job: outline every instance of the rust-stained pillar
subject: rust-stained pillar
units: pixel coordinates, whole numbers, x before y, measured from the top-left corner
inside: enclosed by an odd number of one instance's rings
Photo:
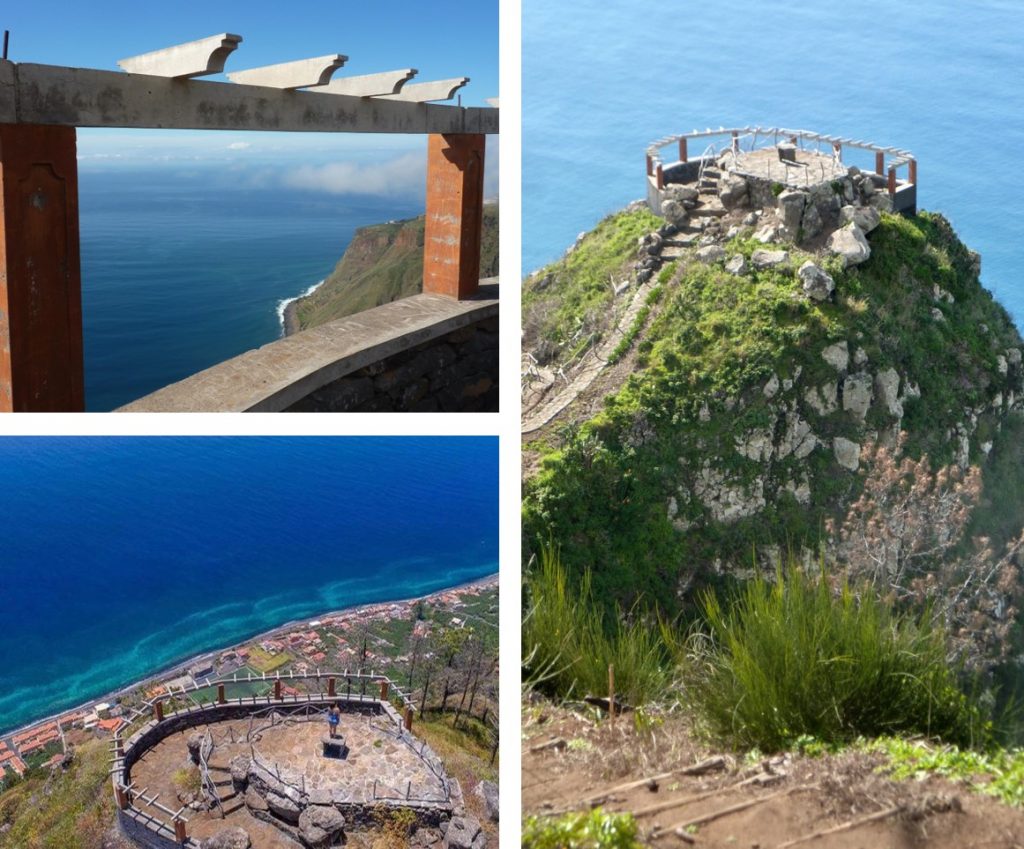
[[[663,165],[659,163],[656,169],[656,185],[659,190],[663,189],[665,184],[664,178]]]
[[[916,186],[917,182],[917,164],[915,159],[911,159],[908,163],[909,181],[911,184]]]
[[[126,791],[119,781],[115,786],[115,790],[116,804],[120,810],[126,810],[129,806],[129,801]]]
[[[896,170],[894,167],[890,167],[888,173],[888,192],[891,196],[895,194],[897,185],[896,174]]]
[[[336,685],[334,677],[328,677],[328,696],[334,697],[336,693]]]
[[[178,843],[184,843],[187,839],[187,833],[185,821],[179,818],[174,819],[175,838]]]
[[[412,731],[413,713],[413,709],[410,707],[406,707],[404,713],[404,726],[407,731]]]
[[[388,698],[389,692],[389,682],[386,680],[381,680],[380,683],[380,700],[385,702]]]
[[[876,151],[875,156],[875,173],[881,176],[884,172],[884,153],[880,151]]]
[[[225,684],[219,683],[217,687],[217,698],[218,704],[222,705],[226,703],[226,691]]]
[[[0,411],[83,411],[84,394],[76,139],[74,127],[0,123]]]
[[[157,722],[162,722],[164,714],[162,702],[159,699],[153,703],[154,715]]]
[[[481,237],[483,214],[485,136],[481,134],[431,134],[428,140],[427,184],[423,282],[423,292],[464,299],[475,294],[479,286]]]
[[[687,142],[687,138],[680,138],[678,143],[679,147],[679,158],[681,162],[685,163],[688,161]]]
[[[649,177],[653,175],[653,159],[651,155],[647,153],[646,158],[646,168],[647,176]]]
[[[277,701],[282,699],[282,684],[280,679],[276,679],[274,685],[274,697]]]

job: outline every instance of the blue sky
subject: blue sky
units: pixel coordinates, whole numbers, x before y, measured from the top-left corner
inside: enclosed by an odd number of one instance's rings
[[[124,2],[80,2],[36,0],[30,3],[6,3],[0,14],[0,29],[11,30],[9,56],[12,61],[118,70],[117,59],[223,32],[239,34],[244,40],[226,63],[229,71],[333,53],[350,57],[335,77],[411,67],[419,70],[414,82],[468,75],[471,81],[461,92],[463,105],[484,106],[486,98],[498,96],[498,1],[471,2],[399,0],[391,3],[339,2],[297,5],[274,2]],[[423,193],[426,137],[301,133],[251,133],[92,129],[83,128],[78,135],[80,169],[84,174],[111,170],[180,173],[215,172],[232,181],[256,185],[276,185],[337,194],[358,193],[387,196]],[[497,195],[497,142],[493,137],[488,143],[487,179],[488,195]]]

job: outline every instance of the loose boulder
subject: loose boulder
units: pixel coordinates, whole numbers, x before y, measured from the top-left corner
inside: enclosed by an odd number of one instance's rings
[[[697,250],[696,255],[697,259],[704,263],[712,263],[720,261],[724,259],[726,255],[725,249],[718,245],[708,245]]]
[[[220,831],[213,835],[204,839],[201,844],[202,849],[251,849],[251,838],[244,829],[234,826]]]
[[[845,226],[853,222],[865,234],[870,232],[877,227],[881,219],[879,211],[871,206],[856,206],[848,205],[841,208],[839,220],[840,226]]]
[[[851,223],[833,232],[828,241],[829,250],[841,258],[845,268],[863,263],[870,257],[871,251],[863,232],[855,223]]]
[[[283,820],[290,823],[295,824],[299,823],[300,813],[300,809],[297,803],[285,796],[272,792],[268,792],[265,798],[268,807],[271,813]]]
[[[737,276],[741,276],[747,273],[748,269],[745,257],[740,254],[737,254],[729,259],[725,264],[725,270],[731,274]]]
[[[844,340],[828,346],[822,352],[822,357],[839,372],[843,372],[847,369],[849,362],[849,351],[848,342]]]
[[[486,844],[486,837],[478,820],[471,816],[452,817],[444,833],[444,838],[442,842],[442,849],[482,849]]]
[[[298,821],[300,838],[312,849],[326,849],[335,843],[343,830],[345,825],[345,819],[339,811],[332,806],[312,805],[302,811]]]
[[[833,449],[834,455],[839,465],[851,471],[856,471],[859,466],[859,458],[861,450],[861,446],[857,443],[851,441],[842,437],[835,437],[833,441]]]
[[[476,787],[475,792],[484,802],[486,814],[489,820],[495,822],[499,822],[499,792],[498,785],[492,782],[486,780],[480,782]]]
[[[748,188],[746,180],[741,176],[727,171],[722,177],[719,183],[719,197],[723,206],[727,209],[732,209],[743,206],[748,202]]]
[[[750,260],[755,269],[764,270],[774,268],[783,265],[789,261],[789,255],[787,251],[783,250],[770,251],[762,249],[754,250]]]
[[[864,420],[870,407],[873,395],[873,382],[871,376],[865,373],[859,373],[848,376],[843,383],[843,409],[851,413],[862,421]]]
[[[805,295],[815,301],[825,301],[830,299],[835,289],[835,284],[833,278],[821,268],[809,260],[799,268],[798,275],[802,282]]]

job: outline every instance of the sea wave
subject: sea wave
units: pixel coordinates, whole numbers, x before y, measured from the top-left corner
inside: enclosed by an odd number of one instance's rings
[[[280,300],[276,306],[276,311],[281,328],[281,335],[284,336],[286,331],[285,324],[285,313],[288,305],[300,299],[311,295],[316,292],[318,288],[326,282],[326,278],[314,284],[298,295],[293,297]]]

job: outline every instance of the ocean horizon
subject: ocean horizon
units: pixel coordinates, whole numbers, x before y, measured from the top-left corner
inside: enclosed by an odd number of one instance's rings
[[[1009,311],[1019,328],[1024,326],[1024,291],[1017,284],[1019,230],[1015,184],[1008,163],[1024,138],[1019,78],[1020,44],[1024,36],[1024,6],[1009,0],[978,0],[958,7],[912,0],[895,7],[878,0],[857,4],[815,3],[779,6],[743,0],[708,15],[682,3],[640,8],[637,4],[523,0],[522,241],[523,274],[528,274],[561,256],[581,232],[590,230],[600,219],[645,195],[645,148],[657,138],[709,127],[755,125],[804,129],[909,149],[918,159],[919,209],[944,213],[968,246],[982,255],[981,280]]]
[[[99,697],[201,653],[228,646],[288,622],[344,608],[423,595],[497,573],[497,437],[0,437],[4,551],[0,571],[5,627],[0,633],[0,732]]]
[[[283,336],[283,311],[288,302],[313,290],[329,275],[360,227],[423,214],[423,199],[364,195],[335,195],[318,191],[220,179],[213,186],[206,171],[183,172],[172,169],[152,168],[138,171],[82,170],[79,184],[86,409],[106,412],[229,358],[268,343]]]

